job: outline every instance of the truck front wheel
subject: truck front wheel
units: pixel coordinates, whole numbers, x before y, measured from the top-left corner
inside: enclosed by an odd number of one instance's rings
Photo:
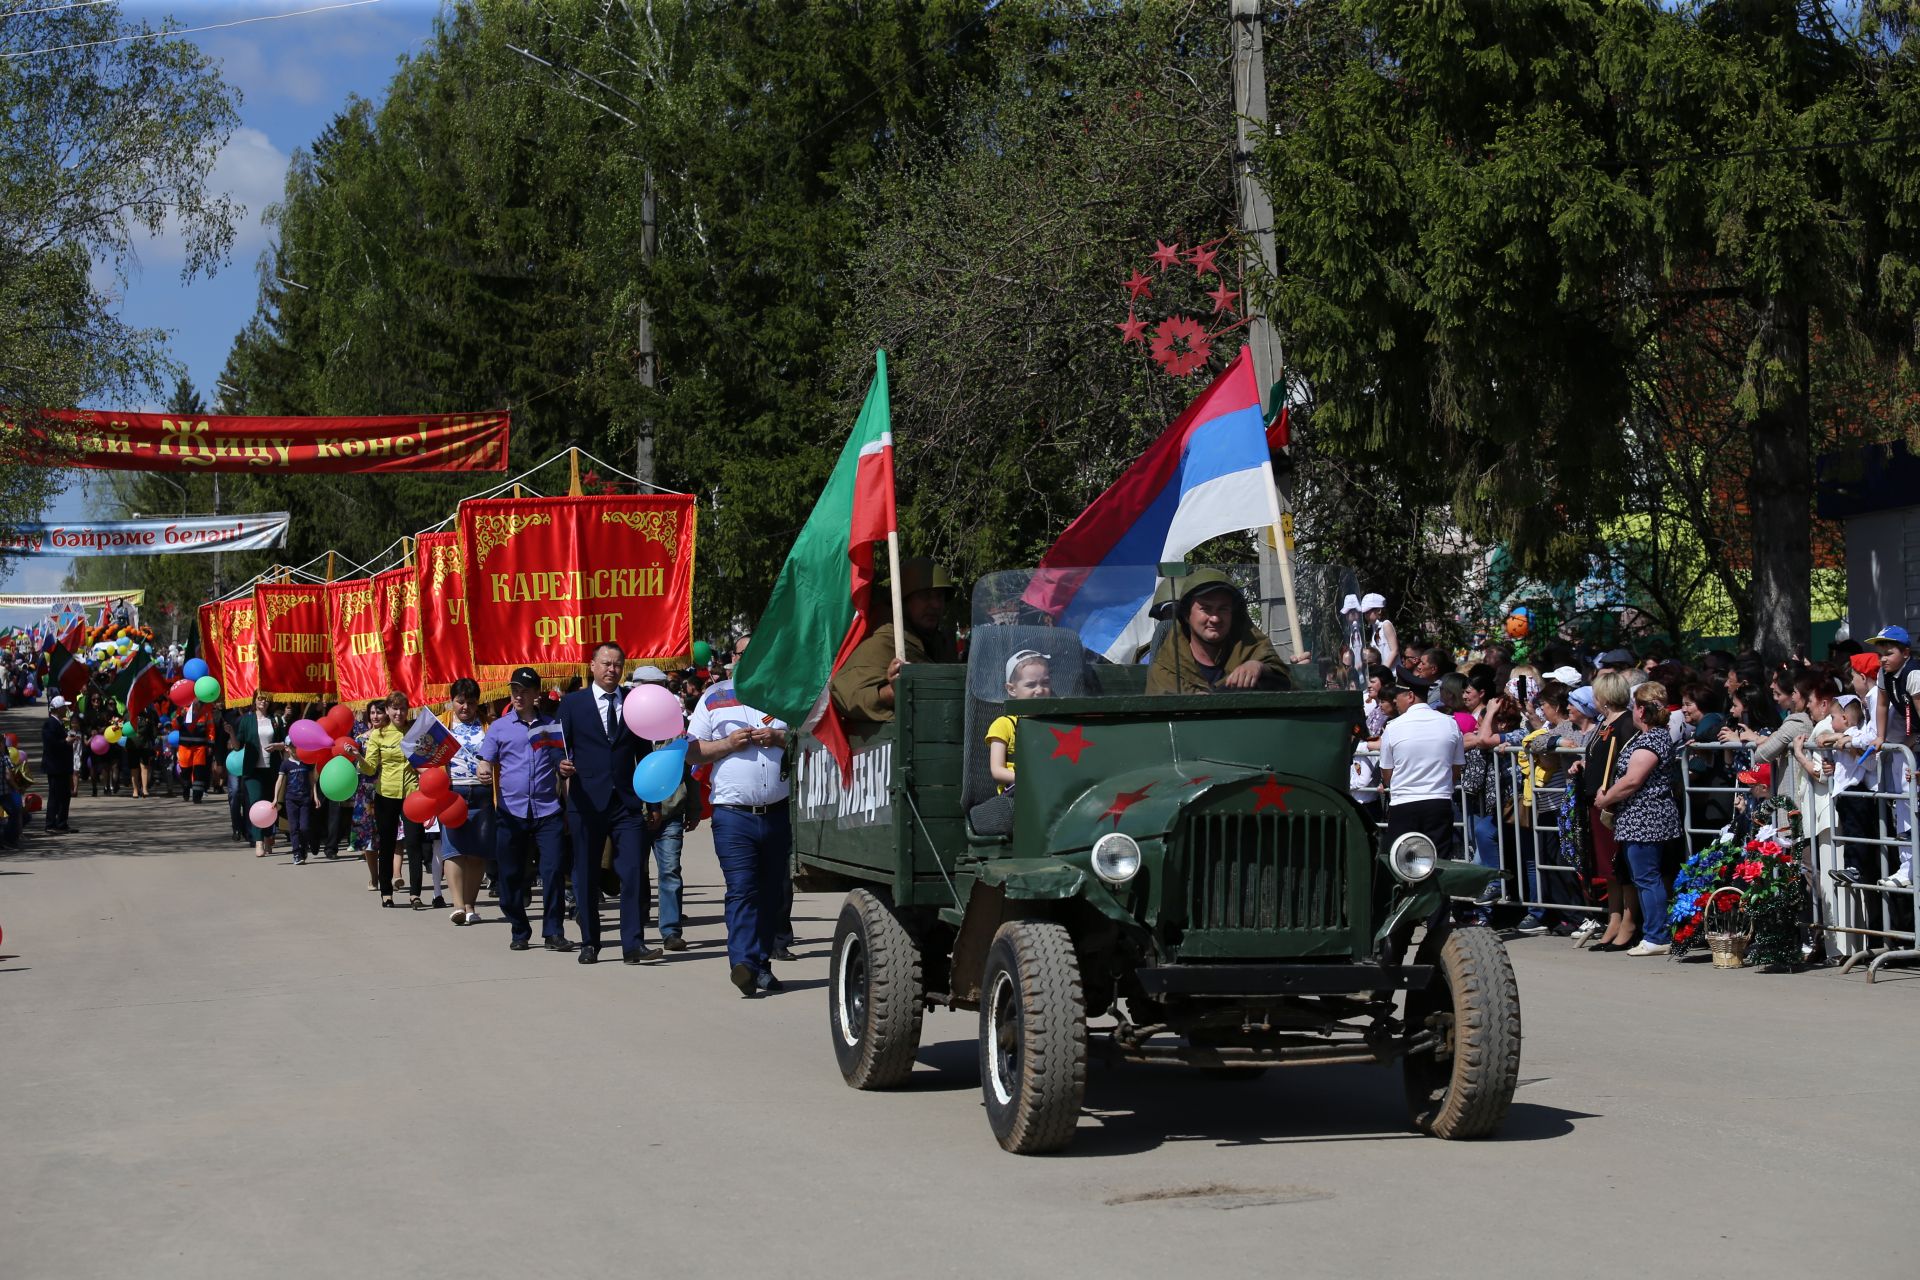
[[[1404,1057],[1405,1087],[1411,1119],[1419,1131],[1446,1139],[1476,1139],[1494,1134],[1508,1111],[1517,1084],[1521,1042],[1521,1019],[1516,980],[1505,948],[1489,928],[1470,927],[1452,931],[1441,948],[1434,981],[1426,990],[1409,993],[1406,1009],[1407,1034],[1415,1039],[1432,1036],[1433,1047]]]
[[[1015,1154],[1034,1154],[1062,1149],[1072,1140],[1084,1096],[1087,1049],[1085,1002],[1079,965],[1071,935],[1061,924],[1015,920],[1001,926],[989,948],[981,989],[979,1053],[986,1111],[994,1135],[1004,1149]]]
[[[920,952],[913,939],[885,903],[868,890],[858,889],[848,895],[835,928],[830,968],[829,1001],[830,1030],[836,1058],[844,1079],[855,1089],[872,1090],[898,1086],[910,1076],[921,1035],[924,997]]]

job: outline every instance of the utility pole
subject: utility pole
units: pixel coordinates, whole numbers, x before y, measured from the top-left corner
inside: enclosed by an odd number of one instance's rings
[[[1243,235],[1243,275],[1260,280],[1273,278],[1277,265],[1270,198],[1253,171],[1254,147],[1268,132],[1260,0],[1230,0],[1229,36],[1232,53],[1233,102],[1236,122],[1234,164],[1238,188],[1239,227]],[[1307,648],[1300,626],[1290,553],[1291,515],[1290,492],[1274,478],[1269,464],[1273,526],[1259,541],[1262,595],[1269,632],[1278,631],[1273,603],[1280,602],[1287,625],[1285,648],[1296,654]],[[1270,418],[1285,403],[1285,387],[1274,388],[1285,367],[1279,334],[1260,308],[1248,302],[1248,342],[1265,415]],[[1244,296],[1251,300],[1255,291],[1248,289]]]
[[[656,385],[656,361],[652,331],[650,298],[643,288],[639,303],[637,331],[638,375],[643,388],[644,402],[636,447],[636,477],[649,486],[654,482],[654,439],[653,396]],[[645,171],[641,210],[642,217],[641,258],[647,277],[646,289],[651,287],[651,272],[657,248],[656,204],[653,172],[650,167]]]

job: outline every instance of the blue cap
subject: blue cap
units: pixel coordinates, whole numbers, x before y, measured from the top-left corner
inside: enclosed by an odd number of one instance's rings
[[[1569,702],[1580,709],[1589,719],[1597,718],[1598,712],[1597,702],[1592,689],[1586,685],[1572,691],[1569,696]]]
[[[1872,638],[1868,643],[1893,643],[1905,648],[1912,648],[1911,641],[1908,631],[1904,627],[1897,625],[1888,625]]]

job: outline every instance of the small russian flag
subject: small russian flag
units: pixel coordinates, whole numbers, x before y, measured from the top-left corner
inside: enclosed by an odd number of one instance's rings
[[[547,721],[530,729],[528,733],[528,747],[533,750],[565,750],[564,736],[557,722]]]
[[[401,744],[410,763],[417,769],[443,766],[453,759],[460,749],[459,743],[431,709],[423,708],[402,740]]]

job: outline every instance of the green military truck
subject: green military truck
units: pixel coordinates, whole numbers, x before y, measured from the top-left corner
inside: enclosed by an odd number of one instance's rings
[[[1450,898],[1478,892],[1494,872],[1437,857],[1424,836],[1404,836],[1388,849],[1345,789],[1362,710],[1357,693],[1255,691],[1149,696],[1146,665],[1109,663],[1083,651],[1079,635],[1020,605],[1024,575],[994,575],[977,590],[966,666],[913,664],[901,672],[895,720],[856,740],[851,783],[816,741],[798,743],[792,803],[796,871],[808,886],[850,889],[833,933],[828,1008],[832,1045],[845,1081],[857,1090],[896,1087],[910,1075],[927,1009],[978,1010],[981,1083],[993,1135],[1011,1153],[1047,1153],[1071,1142],[1082,1104],[1092,1018],[1111,1017],[1110,1049],[1126,1060],[1245,1074],[1278,1065],[1400,1062],[1413,1125],[1441,1138],[1491,1135],[1510,1106],[1520,1060],[1517,984],[1503,946],[1489,929],[1450,927]],[[1049,657],[1052,696],[1019,701],[1017,788],[1002,797],[987,770],[987,726],[1006,710],[1005,663],[1024,649]]]

